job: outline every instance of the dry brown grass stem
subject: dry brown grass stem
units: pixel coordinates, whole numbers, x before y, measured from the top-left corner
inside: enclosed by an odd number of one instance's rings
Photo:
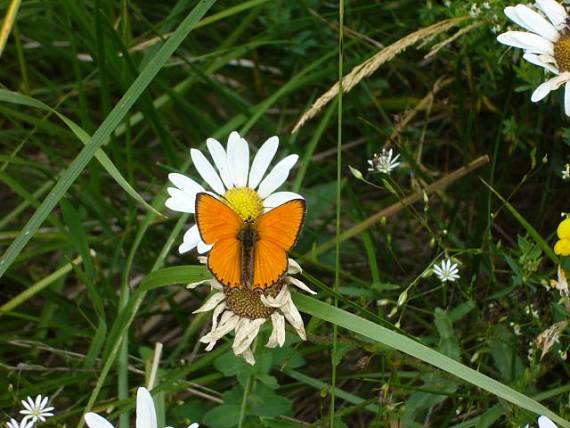
[[[380,211],[342,233],[339,237],[340,243],[359,234],[384,218],[390,217],[406,207],[421,200],[425,194],[430,194],[436,191],[442,190],[456,181],[488,163],[490,158],[486,155],[483,155],[464,166],[459,168],[426,187],[421,191],[413,194],[399,201]],[[335,239],[333,238],[306,254],[313,257],[329,250],[335,246]]]
[[[465,17],[459,17],[441,21],[433,25],[421,29],[410,34],[381,50],[376,54],[367,60],[352,69],[342,80],[342,86],[344,93],[348,92],[363,79],[374,73],[381,65],[390,61],[396,56],[409,47],[419,42],[424,42],[448,30],[467,18]],[[313,117],[338,94],[339,82],[336,82],[330,89],[318,98],[308,111],[306,111],[293,128],[292,133],[296,132],[309,120]]]

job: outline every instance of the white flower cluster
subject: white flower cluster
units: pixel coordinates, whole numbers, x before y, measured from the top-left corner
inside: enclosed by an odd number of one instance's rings
[[[6,428],[32,428],[39,422],[45,422],[47,418],[53,416],[54,407],[48,406],[49,398],[50,397],[39,395],[34,399],[29,396],[24,400],[21,401],[23,409],[19,413],[25,416],[19,421],[13,418],[11,418],[6,424]]]

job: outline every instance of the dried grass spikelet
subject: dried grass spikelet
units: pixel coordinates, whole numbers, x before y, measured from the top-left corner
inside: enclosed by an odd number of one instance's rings
[[[568,320],[564,320],[554,324],[544,331],[537,336],[535,340],[535,343],[538,349],[542,350],[540,359],[542,360],[544,356],[548,353],[552,346],[557,342],[560,334],[564,331],[568,325]]]
[[[367,60],[353,68],[350,73],[343,77],[342,82],[343,92],[348,92],[364,78],[370,76],[383,64],[390,61],[401,52],[420,41],[424,42],[446,31],[455,26],[462,21],[468,19],[467,17],[460,17],[441,21],[437,23],[414,32],[406,36],[383,49]],[[338,94],[339,84],[337,81],[329,90],[317,99],[308,111],[306,111],[293,128],[292,133],[296,132],[309,120],[313,117]]]

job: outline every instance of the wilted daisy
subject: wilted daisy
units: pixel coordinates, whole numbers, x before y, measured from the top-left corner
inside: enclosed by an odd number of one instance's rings
[[[151,395],[147,389],[143,387],[139,387],[137,391],[136,410],[136,428],[158,428],[157,417],[154,403]],[[90,412],[84,415],[84,419],[89,428],[113,428],[112,424],[104,418],[95,413]],[[188,428],[197,428],[200,426],[196,423],[192,423]]]
[[[557,279],[550,280],[550,285],[558,290],[562,297],[570,297],[570,292],[568,282],[564,269],[559,265],[557,272]]]
[[[570,256],[570,218],[565,218],[559,225],[557,229],[557,234],[559,239],[554,246],[554,250],[557,255],[566,256]]]
[[[272,332],[265,346],[272,348],[282,347],[285,341],[285,319],[289,322],[302,340],[307,340],[303,321],[299,312],[292,300],[289,286],[293,285],[311,294],[317,294],[305,284],[291,275],[301,273],[301,268],[294,260],[289,259],[288,273],[275,284],[265,289],[251,289],[246,287],[226,288],[214,278],[188,285],[188,288],[194,288],[202,284],[209,284],[215,292],[201,308],[197,309],[194,313],[213,311],[211,330],[199,340],[207,345],[206,350],[211,352],[217,341],[230,332],[234,331],[235,335],[232,348],[235,355],[242,355],[249,364],[255,364],[255,360],[250,347],[258,334],[261,327],[270,318],[272,322]],[[207,257],[199,257],[200,261],[205,264]]]
[[[226,150],[218,140],[207,138],[207,147],[213,161],[213,165],[202,152],[196,149],[191,149],[190,154],[195,168],[202,179],[211,190],[207,192],[221,197],[243,218],[256,217],[265,210],[272,208],[294,199],[304,199],[294,192],[275,192],[287,179],[290,171],[298,160],[298,155],[292,154],[278,162],[266,176],[266,174],[279,146],[279,139],[275,136],[268,139],[260,148],[250,165],[250,153],[248,143],[235,130],[229,136]],[[172,210],[194,214],[196,195],[207,190],[194,179],[178,173],[171,173],[168,177],[174,186],[167,189],[170,197],[164,204]],[[185,253],[196,247],[200,255],[208,252],[211,247],[202,241],[197,225],[193,225],[188,229],[179,248],[180,254]]]
[[[375,153],[372,160],[368,160],[369,167],[367,171],[373,172],[377,172],[385,174],[390,174],[392,170],[398,167],[400,164],[398,160],[400,156],[399,154],[393,157],[393,150],[391,149],[387,150],[383,148],[381,151],[380,155]]]
[[[46,418],[53,416],[54,407],[48,407],[47,405],[50,397],[42,397],[42,395],[38,395],[35,400],[28,396],[26,400],[22,400],[21,403],[24,409],[19,412],[26,417],[24,419],[28,418],[35,423],[39,421],[45,422]]]
[[[433,270],[436,275],[440,281],[445,282],[450,281],[448,282],[453,282],[460,278],[458,272],[457,263],[452,263],[450,259],[442,260],[440,264],[433,266]]]
[[[570,34],[567,22],[568,15],[564,7],[554,0],[536,0],[536,7],[538,11],[533,9],[530,5],[520,5],[506,7],[504,11],[508,18],[515,23],[529,31],[509,31],[499,35],[496,39],[501,43],[510,46],[523,49],[524,53],[523,58],[527,61],[543,68],[556,76],[539,85],[531,96],[531,101],[536,102],[546,97],[550,92],[565,84],[565,97],[564,106],[566,115],[570,116],[570,62]]]

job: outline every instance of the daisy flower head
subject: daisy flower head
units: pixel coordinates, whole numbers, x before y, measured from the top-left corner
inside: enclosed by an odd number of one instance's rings
[[[559,240],[555,243],[554,247],[554,251],[557,255],[564,256],[570,256],[570,218],[565,218],[559,225],[557,229],[557,233]]]
[[[139,387],[137,391],[136,404],[136,428],[158,428],[157,416],[154,403],[150,393],[145,387]],[[95,413],[89,412],[84,415],[84,420],[89,428],[113,428],[113,425],[106,419]],[[196,423],[192,423],[188,428],[197,428],[200,426]]]
[[[445,282],[450,281],[448,282],[453,282],[460,278],[458,274],[458,263],[452,263],[451,259],[447,258],[447,259],[441,261],[439,265],[433,265],[433,271],[436,275],[440,281]]]
[[[515,6],[506,7],[504,11],[507,17],[526,31],[508,31],[499,35],[497,39],[500,43],[510,46],[523,49],[523,58],[527,61],[542,68],[556,75],[537,87],[531,97],[531,101],[537,102],[543,99],[553,90],[565,85],[564,106],[566,116],[570,116],[570,30],[567,11],[561,4],[554,0],[536,0],[536,9],[529,5],[519,4]]]
[[[48,418],[54,415],[53,413],[54,407],[48,406],[49,396],[42,397],[42,395],[38,395],[35,400],[28,396],[26,400],[22,400],[21,403],[24,409],[20,411],[20,414],[25,415],[24,419],[28,418],[35,423],[39,421],[44,422]]]
[[[369,167],[368,171],[372,172],[376,172],[385,174],[389,174],[401,164],[398,161],[400,155],[393,156],[393,149],[386,150],[384,147],[381,151],[380,155],[375,153],[372,160],[368,160]]]
[[[193,313],[198,313],[212,311],[212,326],[210,331],[199,340],[207,345],[206,351],[211,351],[220,339],[231,332],[235,332],[232,349],[236,357],[240,355],[251,365],[256,364],[251,347],[263,324],[270,319],[272,323],[272,332],[266,344],[268,348],[283,347],[285,340],[285,320],[287,320],[302,340],[306,340],[306,334],[302,318],[291,297],[290,286],[295,286],[302,290],[311,294],[317,294],[293,275],[301,272],[301,268],[295,260],[289,258],[287,273],[276,283],[265,289],[242,287],[233,288],[221,285],[214,277],[210,280],[189,284],[187,288],[194,288],[202,284],[209,284],[213,293],[206,303]],[[206,264],[207,257],[199,257],[200,262]]]
[[[257,217],[266,210],[273,208],[293,199],[303,199],[301,195],[291,192],[275,192],[287,179],[291,170],[298,160],[299,156],[295,154],[287,156],[275,164],[268,174],[266,174],[277,152],[280,140],[275,136],[269,138],[259,149],[250,164],[250,152],[248,142],[235,131],[229,135],[226,149],[214,138],[208,138],[206,144],[213,163],[199,150],[192,148],[190,152],[194,167],[209,189],[205,189],[198,181],[179,173],[172,173],[167,177],[174,186],[167,189],[170,196],[165,203],[166,207],[174,211],[189,213],[195,213],[195,200],[198,193],[207,192],[225,201],[244,219]],[[203,240],[195,223],[185,233],[178,251],[182,254],[196,248],[200,254],[206,254],[211,248]]]

